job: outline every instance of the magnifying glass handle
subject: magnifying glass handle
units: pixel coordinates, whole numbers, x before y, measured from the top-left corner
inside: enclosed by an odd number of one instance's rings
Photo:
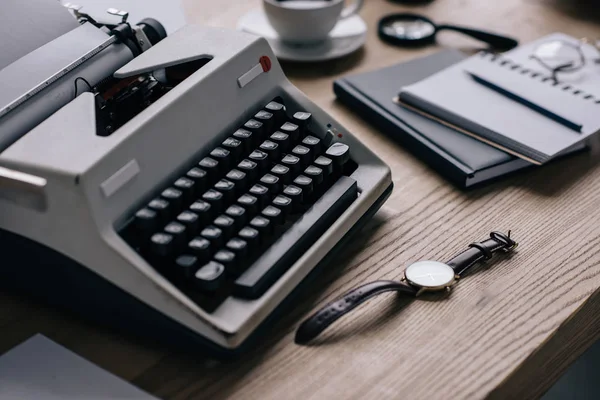
[[[444,29],[459,32],[489,44],[492,47],[499,50],[509,50],[518,46],[518,41],[512,38],[495,34],[490,32],[472,29],[454,25],[438,25],[437,27],[438,31]]]

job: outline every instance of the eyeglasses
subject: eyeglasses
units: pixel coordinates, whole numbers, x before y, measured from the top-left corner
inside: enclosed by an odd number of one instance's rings
[[[530,58],[536,61],[545,68],[551,72],[551,78],[557,83],[559,82],[558,77],[559,74],[579,72],[589,61],[600,65],[600,40],[594,40],[582,39],[576,43],[560,40],[556,40],[543,43],[536,48]],[[594,58],[587,57],[583,49],[584,45],[591,45],[599,55]]]

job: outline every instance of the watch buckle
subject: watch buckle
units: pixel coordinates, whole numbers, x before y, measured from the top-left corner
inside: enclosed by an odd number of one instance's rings
[[[506,236],[502,233],[498,232],[493,232],[489,235],[495,240],[505,244],[510,244],[510,246],[508,247],[502,247],[502,249],[501,249],[504,253],[508,253],[512,251],[516,248],[517,248],[518,244],[517,242],[511,239],[511,230],[509,230]]]

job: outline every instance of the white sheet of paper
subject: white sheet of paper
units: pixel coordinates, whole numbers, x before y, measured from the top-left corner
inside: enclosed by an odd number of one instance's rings
[[[79,26],[68,10],[55,0],[0,0],[0,70],[34,50]]]
[[[115,8],[129,12],[129,21],[134,24],[147,17],[154,18],[161,22],[169,34],[179,29],[186,23],[184,11],[180,0],[41,0],[0,0],[0,66],[0,70],[34,50],[64,34],[78,26],[77,21],[62,4],[69,2],[83,6],[82,12],[86,12],[97,20],[113,22],[118,21],[120,17],[112,16],[106,13],[107,8]]]

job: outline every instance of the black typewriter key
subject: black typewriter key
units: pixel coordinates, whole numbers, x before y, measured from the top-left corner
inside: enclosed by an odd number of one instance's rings
[[[254,117],[254,119],[262,123],[265,131],[271,131],[273,128],[275,120],[273,114],[267,111],[261,110]]]
[[[199,261],[197,257],[193,255],[180,255],[175,261],[176,271],[177,275],[185,279],[193,278],[194,275],[199,268]]]
[[[173,253],[174,249],[174,239],[172,235],[165,233],[157,233],[152,235],[150,239],[150,251],[155,255],[162,257],[167,257]]]
[[[249,224],[251,228],[253,228],[258,231],[263,240],[265,235],[270,235],[273,231],[273,225],[267,217],[261,216],[256,216],[251,220]]]
[[[343,143],[337,142],[331,145],[325,152],[326,156],[333,161],[334,169],[340,171],[343,167],[350,159],[350,151],[349,146]]]
[[[264,186],[260,184],[254,184],[249,190],[249,194],[255,197],[258,201],[258,205],[261,210],[270,200],[270,195],[268,187]]]
[[[225,267],[225,270],[229,273],[235,272],[237,262],[237,258],[235,253],[229,250],[219,250],[213,257],[215,261],[221,264]]]
[[[304,112],[300,111],[293,114],[292,120],[295,124],[299,126],[302,131],[304,131],[308,125],[312,117],[312,113]]]
[[[239,260],[244,257],[248,254],[248,245],[246,241],[242,239],[236,237],[228,241],[225,247],[230,251],[234,252]]]
[[[161,198],[157,198],[149,202],[147,207],[152,210],[156,212],[159,218],[161,224],[166,224],[170,220],[172,211],[171,210],[171,206],[170,202],[166,200]]]
[[[269,192],[274,195],[278,194],[281,190],[282,189],[282,185],[279,178],[277,176],[270,174],[265,174],[260,180],[260,184],[264,186],[269,189]]]
[[[278,144],[270,140],[265,140],[264,142],[260,144],[259,149],[264,152],[268,154],[269,158],[273,161],[278,160],[281,154],[281,151]]]
[[[302,189],[294,185],[289,185],[284,189],[283,193],[287,198],[291,199],[293,211],[296,212],[300,210],[300,206],[303,202],[303,193]]]
[[[164,232],[172,236],[173,238],[173,245],[175,249],[179,249],[183,247],[187,241],[187,231],[186,226],[178,222],[171,222],[164,227]]]
[[[309,135],[302,140],[302,145],[310,149],[311,149],[313,156],[320,154],[321,150],[321,140],[315,136]]]
[[[316,166],[322,169],[323,170],[324,178],[326,178],[330,176],[333,172],[333,162],[330,158],[322,156],[320,156],[315,159],[314,164]]]
[[[167,188],[161,193],[161,197],[168,201],[174,209],[175,213],[183,207],[183,194],[180,190],[173,188]]]
[[[296,156],[289,154],[288,154],[281,160],[281,164],[282,164],[289,168],[291,173],[293,176],[297,175],[300,171],[301,170],[300,159]]]
[[[264,127],[262,123],[261,122],[254,119],[251,119],[245,123],[243,128],[253,133],[253,142],[256,146],[260,140],[263,140]]]
[[[221,215],[214,220],[213,225],[221,230],[224,237],[231,237],[235,231],[235,223],[234,219],[229,216],[225,215]]]
[[[200,194],[207,189],[208,185],[208,178],[207,173],[205,170],[195,167],[186,172],[186,178],[193,180],[195,183],[195,196]]]
[[[229,181],[234,183],[238,194],[242,193],[246,190],[248,182],[246,178],[246,173],[236,169],[234,169],[227,173],[226,177]]]
[[[214,159],[209,157],[204,157],[198,164],[199,167],[207,172],[209,181],[212,182],[216,180],[218,176],[222,173],[222,169],[218,161]]]
[[[221,179],[215,184],[214,189],[222,193],[223,194],[222,201],[227,204],[229,204],[235,200],[236,196],[236,188],[234,183],[226,179]]]
[[[249,181],[253,181],[258,175],[258,164],[255,162],[247,159],[243,159],[238,165],[237,168],[241,171],[245,173]]]
[[[299,126],[295,124],[289,122],[285,122],[278,130],[289,135],[293,143],[296,143],[299,139],[300,133]]]
[[[232,137],[238,140],[242,143],[243,151],[245,153],[249,152],[254,146],[253,141],[253,133],[245,129],[238,129],[237,131],[233,133]]]
[[[238,160],[242,155],[244,149],[241,141],[237,139],[232,137],[227,137],[223,142],[221,146],[225,149],[229,151],[231,156],[234,160]]]
[[[239,205],[232,205],[226,209],[225,214],[233,219],[235,223],[236,230],[240,229],[246,224],[247,216],[246,209]]]
[[[269,112],[273,114],[276,124],[278,125],[284,122],[286,118],[285,108],[284,105],[278,102],[274,101],[273,101],[269,103],[263,108]]]
[[[173,187],[181,191],[183,195],[183,199],[184,203],[189,204],[194,199],[195,191],[195,182],[188,178],[183,177],[178,179],[174,182]]]
[[[283,152],[284,153],[288,151],[290,147],[290,139],[288,134],[278,131],[274,132],[269,138],[273,142],[277,143],[282,153]]]
[[[248,253],[252,253],[255,248],[259,245],[260,238],[258,230],[254,228],[248,226],[241,229],[238,233],[239,238],[247,243]]]
[[[211,261],[198,269],[194,276],[194,283],[197,288],[203,291],[212,292],[217,291],[223,284],[225,280],[225,267],[221,264],[215,261]]]
[[[270,162],[267,153],[264,152],[259,150],[254,150],[248,157],[249,160],[255,162],[258,166],[259,172],[262,171],[266,170],[270,164]]]
[[[283,223],[284,216],[282,211],[279,208],[271,206],[267,206],[261,213],[262,216],[270,220],[273,225],[278,225]]]
[[[220,248],[222,246],[223,238],[223,234],[221,230],[215,226],[211,225],[203,229],[200,234],[201,237],[207,239],[211,244],[211,248],[214,249]]]
[[[134,222],[137,233],[145,238],[146,238],[157,230],[160,226],[160,220],[157,212],[149,208],[144,208],[138,211],[137,211],[134,218]]]
[[[192,235],[196,233],[200,227],[200,220],[199,215],[191,211],[184,211],[178,215],[176,219],[180,223],[186,226],[189,235]]]
[[[202,196],[202,200],[206,202],[211,205],[212,212],[215,214],[219,213],[222,208],[223,196],[222,192],[212,189],[207,190]]]
[[[290,170],[288,167],[281,164],[277,164],[271,169],[270,173],[278,177],[280,181],[281,182],[285,185],[290,183],[292,178]]]
[[[190,241],[186,250],[186,251],[190,252],[196,256],[200,262],[208,261],[211,255],[211,244],[209,240],[205,238],[201,237],[196,237]]]
[[[249,216],[253,216],[257,213],[259,208],[259,204],[258,200],[255,196],[247,194],[246,194],[237,199],[237,203],[246,210],[246,214]]]
[[[306,176],[312,179],[314,185],[319,185],[323,182],[324,178],[323,170],[320,168],[313,165],[311,165],[306,168],[303,173]]]
[[[311,197],[313,190],[313,183],[312,179],[308,177],[303,175],[299,175],[294,181],[294,185],[302,189],[305,201],[309,199]]]
[[[218,161],[219,164],[222,172],[230,167],[231,158],[230,157],[230,151],[225,149],[221,147],[216,147],[218,148],[213,149],[210,154],[210,158],[214,159],[214,160]]]
[[[293,208],[292,200],[286,196],[280,195],[278,195],[273,199],[272,204],[274,207],[280,210],[284,220],[288,215],[292,213],[292,206]]]
[[[198,200],[190,205],[189,210],[198,216],[198,222],[199,226],[205,225],[211,221],[216,216],[216,212],[213,213],[213,209],[211,205],[207,202],[202,200]]]
[[[301,168],[305,168],[309,165],[312,160],[312,153],[309,148],[306,147],[302,145],[296,145],[292,150],[292,154],[300,159],[300,162]]]

